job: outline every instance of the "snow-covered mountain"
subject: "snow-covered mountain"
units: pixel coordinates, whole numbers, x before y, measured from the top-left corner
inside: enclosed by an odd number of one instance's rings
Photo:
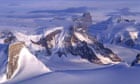
[[[1,33],[1,41],[3,41],[3,43],[10,43],[18,41],[26,42],[25,43],[33,54],[37,55],[44,52],[44,55],[52,56],[56,54],[60,57],[63,56],[68,56],[68,54],[70,54],[75,56],[79,56],[82,58],[86,59],[91,62],[99,64],[107,64],[109,63],[120,62],[121,60],[113,51],[105,47],[93,37],[88,34],[87,29],[90,25],[91,25],[92,21],[90,14],[91,13],[84,13],[83,16],[74,19],[73,26],[63,27],[56,27],[48,29],[41,34],[35,35],[25,35],[24,33],[18,32],[13,32],[13,33],[8,31],[4,32]]]
[[[49,68],[36,58],[37,57],[33,55],[24,44],[23,42],[17,42],[12,44],[9,47],[8,53],[4,55],[2,59],[5,59],[1,65],[1,72],[0,79],[0,83],[16,81],[20,81],[20,80],[28,78],[39,75],[44,73],[52,71]],[[2,46],[4,46],[3,44]],[[7,56],[8,54],[8,58]]]
[[[91,25],[90,32],[91,30],[93,34],[96,35],[97,38],[100,42],[107,43],[115,44],[127,47],[131,47],[134,48],[139,49],[140,31],[140,23],[138,22],[134,19],[129,17],[121,16],[111,16],[110,18],[104,21],[98,23],[92,26]],[[96,33],[93,33],[94,32]]]
[[[14,33],[14,35],[13,36],[5,37],[5,39],[2,39],[4,43],[8,43],[4,41],[7,40],[9,44],[10,43],[16,41],[20,41],[25,42],[25,43],[33,53],[37,55],[38,54],[42,53],[43,50],[44,52],[44,56],[46,52],[46,55],[50,56],[56,54],[60,57],[62,56],[66,56],[69,54],[71,54],[75,56],[81,56],[81,57],[86,59],[90,61],[91,62],[99,64],[106,64],[106,60],[108,65],[108,63],[116,62],[120,62],[121,61],[119,57],[109,49],[104,47],[103,44],[99,43],[95,38],[93,38],[89,35],[87,33],[84,29],[80,28],[73,28],[71,27],[66,29],[66,28],[61,27],[57,27],[46,31],[44,34],[40,35],[26,35],[22,33],[18,32]],[[104,61],[99,59],[102,59],[103,56],[104,60]],[[10,39],[13,37],[15,37],[15,39]],[[110,59],[105,59],[108,58]]]
[[[60,0],[58,2],[66,7],[61,7],[56,4],[56,0],[49,1],[44,0],[36,1],[30,0],[28,5],[26,1],[15,1],[11,4],[8,3],[8,7],[5,7],[5,5],[0,5],[0,10],[4,12],[0,12],[0,83],[17,84],[32,84],[30,83],[39,84],[75,84],[79,83],[82,84],[123,84],[127,83],[132,84],[139,84],[139,70],[140,59],[139,55],[140,39],[140,23],[138,22],[139,12],[132,11],[128,8],[120,9],[120,5],[119,8],[117,1],[113,1],[109,0],[113,4],[109,4],[105,1],[101,2],[89,0],[85,1],[75,0],[70,1]],[[50,9],[46,9],[46,7],[50,7],[50,5],[56,5],[55,10]],[[111,6],[116,8],[114,10],[108,10]],[[51,4],[46,6],[46,2]],[[119,2],[123,3],[126,1],[119,1]],[[33,6],[29,6],[30,3]],[[125,8],[125,5],[121,6]],[[4,3],[7,4],[5,0]],[[73,5],[70,3],[75,3]],[[82,14],[81,12],[86,12]],[[135,5],[138,6],[139,4]]]
[[[30,41],[34,44],[39,45],[45,48],[46,52],[48,56],[54,56],[55,54],[59,56],[59,57],[64,56],[66,56],[67,58],[68,54],[70,54],[76,56],[82,56],[80,57],[88,60],[88,61],[99,64],[106,64],[116,62],[120,62],[121,60],[114,52],[109,49],[104,47],[103,44],[99,43],[96,39],[91,37],[81,28],[73,28],[65,29],[62,27],[58,27],[46,32],[45,36],[41,38],[36,42],[32,40]],[[36,54],[38,54],[37,52]]]
[[[75,64],[77,63],[70,60],[76,60],[80,62],[81,63],[85,63],[80,59],[86,60],[88,64],[89,63],[98,64],[115,64],[119,63],[123,60],[122,59],[110,49],[105,47],[102,43],[99,42],[87,32],[87,28],[92,24],[92,20],[89,12],[82,15],[84,16],[79,17],[76,19],[72,20],[74,24],[73,25],[56,27],[47,29],[41,33],[41,31],[39,35],[38,33],[34,34],[27,34],[23,32],[17,31],[2,31],[0,34],[1,52],[4,56],[2,59],[6,61],[2,61],[1,66],[1,83],[4,82],[8,82],[19,81],[31,77],[45,73],[50,72],[52,66],[47,66],[51,64],[49,63],[54,63],[60,59],[65,60],[65,62],[70,61]],[[3,48],[4,45],[7,48]],[[66,57],[65,58],[65,59],[62,58]]]
[[[47,63],[52,60],[64,57],[66,57],[66,60],[70,61],[71,59],[68,58],[74,57],[73,58],[73,59],[77,59],[77,57],[80,57],[79,62],[81,58],[82,59],[88,60],[89,62],[99,64],[104,64],[117,63],[121,62],[121,60],[111,49],[107,48],[106,48],[94,38],[87,34],[87,32],[81,28],[72,28],[66,29],[62,27],[57,27],[46,31],[44,34],[40,35],[28,35],[18,32],[12,33],[12,36],[16,38],[13,40],[8,40],[8,43],[4,41],[6,40],[4,39],[8,39],[9,37],[2,38],[1,40],[4,40],[2,44],[1,45],[3,46],[10,45],[9,48],[4,49],[2,48],[1,52],[5,49],[8,52],[3,56],[6,56],[5,61],[1,64],[5,64],[1,69],[6,69],[7,71],[2,70],[1,82],[4,82],[8,80],[6,79],[12,79],[12,81],[17,81],[40,74],[47,72],[50,72],[49,66],[47,69]],[[45,60],[44,57],[46,56],[48,59]],[[7,66],[6,64],[4,63],[7,63],[8,62]],[[43,55],[44,55],[44,56],[40,56]],[[25,75],[23,74],[26,73]],[[37,68],[36,66],[37,64]]]

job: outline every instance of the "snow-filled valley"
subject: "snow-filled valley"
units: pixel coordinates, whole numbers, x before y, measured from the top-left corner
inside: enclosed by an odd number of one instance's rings
[[[107,0],[103,1],[99,0],[38,0],[13,0],[0,0],[0,65],[0,84],[139,84],[140,72],[140,8],[140,0]]]

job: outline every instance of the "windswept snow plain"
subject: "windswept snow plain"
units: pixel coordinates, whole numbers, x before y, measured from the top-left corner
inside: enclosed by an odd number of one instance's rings
[[[12,79],[6,80],[6,70],[8,55],[8,44],[4,44],[4,40],[3,33],[0,33],[0,84],[139,84],[140,80],[139,81],[140,75],[140,65],[138,64],[134,66],[130,66],[132,62],[136,57],[137,54],[140,53],[140,1],[138,0],[107,0],[103,1],[99,0],[43,0],[13,0],[15,1],[9,0],[0,0],[0,31],[11,31],[16,37],[19,41],[26,41],[26,45],[22,48],[19,54],[19,59],[18,63],[19,65]],[[45,49],[39,45],[31,44],[31,40],[36,42],[42,37],[46,36],[50,30],[54,31],[53,28],[59,28],[57,29],[67,28],[73,24],[73,18],[80,17],[83,13],[88,11],[91,14],[93,22],[91,26],[89,27],[88,32],[104,44],[104,46],[110,49],[122,59],[122,62],[117,64],[112,64],[100,65],[92,63],[84,59],[80,58],[80,56],[73,56],[69,55],[68,57],[64,56],[60,57],[53,55],[50,60],[43,51]],[[76,33],[80,40],[87,40],[90,44],[90,41],[84,38],[78,33]],[[41,52],[36,56],[35,51]],[[58,47],[62,47],[60,42]]]

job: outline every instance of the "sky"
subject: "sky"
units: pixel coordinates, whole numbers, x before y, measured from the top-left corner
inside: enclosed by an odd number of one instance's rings
[[[99,14],[106,14],[111,12],[115,12],[121,9],[125,9],[124,8],[128,9],[133,12],[140,12],[140,0],[0,0],[0,17],[2,17],[6,15],[8,16],[11,15],[22,15],[22,14],[26,15],[30,12],[34,11],[47,10],[62,10],[70,8],[74,8],[83,7],[91,8],[95,9],[92,11]]]
[[[51,9],[56,10],[63,9],[71,7],[78,7],[82,6],[83,8],[83,6],[88,7],[93,7],[101,9],[106,9],[111,10],[109,9],[115,8],[113,9],[125,8],[129,7],[134,10],[138,10],[139,4],[140,6],[140,1],[138,0],[0,0],[0,11],[6,12],[11,11],[18,11],[16,12],[23,11],[37,10],[42,9]]]
[[[129,9],[124,11],[126,12],[121,12],[124,14],[127,12],[128,13],[130,14],[137,13],[139,14],[140,10],[140,0],[0,0],[0,26],[3,25],[10,25],[11,28],[11,25],[19,25],[28,24],[29,27],[34,26],[32,27],[36,26],[36,23],[42,25],[42,21],[41,19],[41,23],[39,18],[44,19],[44,18],[48,18],[48,15],[49,15],[47,12],[43,13],[29,13],[33,11],[38,11],[55,10],[59,10],[61,11],[66,10],[70,8],[75,8],[76,10],[80,10],[78,8],[82,7],[85,8],[90,8],[94,10],[90,11],[93,17],[93,20],[100,21],[104,18],[106,19],[106,15],[108,15],[115,14],[115,13],[119,14],[120,10],[123,9]],[[62,16],[55,12],[51,15],[58,16]],[[54,16],[49,16],[49,17],[53,17]],[[45,25],[45,22],[44,23]]]

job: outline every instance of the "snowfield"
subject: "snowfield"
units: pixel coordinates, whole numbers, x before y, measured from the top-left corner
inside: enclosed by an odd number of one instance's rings
[[[100,0],[41,0],[13,0],[0,0],[0,84],[139,84],[140,72],[140,8],[140,0],[115,0],[117,1],[109,0],[102,1]],[[19,48],[13,45],[18,44],[24,44]],[[11,49],[12,44],[15,48]]]
[[[44,84],[57,84],[55,83],[62,84],[78,84],[76,83],[85,84],[107,84],[105,83],[110,84],[126,84],[124,83],[133,84],[131,83],[135,84],[138,84],[139,80],[139,75],[140,71],[139,66],[137,67],[133,67],[131,68],[123,64],[119,64],[121,65],[112,65],[114,66],[98,69],[82,70],[74,70],[66,71],[62,71],[51,73],[45,74],[38,77],[33,78],[17,84],[28,84],[32,83],[37,84],[41,83]]]
[[[138,84],[140,75],[139,77],[140,70],[139,65],[137,65],[133,67],[131,67],[129,63],[135,59],[136,53],[139,53],[139,50],[127,49],[127,48],[111,45],[106,45],[115,51],[123,60],[124,58],[124,62],[116,65],[117,64],[110,65],[106,65],[100,66],[102,65],[97,65],[89,63],[82,63],[71,64],[68,62],[61,62],[61,65],[59,62],[55,63],[55,66],[53,66],[54,70],[53,72],[48,73],[31,78],[27,80],[21,81],[23,82],[19,82],[16,84],[28,84],[32,83],[37,84],[41,83],[44,84],[57,84],[55,83],[62,84],[78,84],[76,83],[87,84],[123,84],[127,83],[130,84]],[[47,66],[51,66],[53,65],[49,65]],[[122,51],[126,50],[125,51],[125,52]]]

